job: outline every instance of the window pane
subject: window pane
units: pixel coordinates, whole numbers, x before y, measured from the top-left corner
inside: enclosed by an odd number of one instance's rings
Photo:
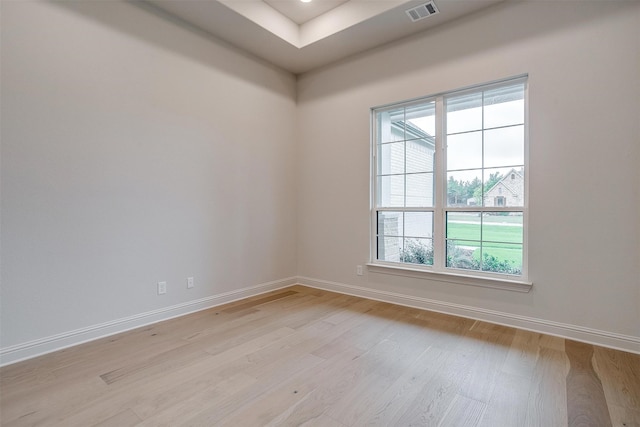
[[[485,207],[495,207],[500,206],[511,207],[515,206],[520,207],[524,205],[524,170],[521,168],[498,168],[494,169],[486,169],[484,172],[484,194],[483,199]]]
[[[484,128],[490,128],[524,123],[524,85],[518,84],[519,85],[498,88],[484,92]]]
[[[447,245],[446,266],[452,268],[456,268],[472,270],[480,270],[480,244],[477,242],[457,240],[447,240]]]
[[[477,132],[465,133],[447,137],[447,170],[469,169],[482,167],[482,131]]]
[[[412,237],[431,238],[433,235],[433,212],[405,212],[405,228],[404,235],[407,237]]]
[[[480,204],[482,200],[482,169],[475,170],[450,172],[447,175],[447,205],[451,207],[470,206],[474,206]]]
[[[378,145],[378,175],[396,174],[400,174],[404,173],[404,142],[399,142],[397,143],[390,143]]]
[[[475,93],[452,97],[446,99],[446,109],[447,113],[446,120],[447,122],[446,126],[447,134],[477,130],[482,129],[482,93]]]
[[[484,136],[484,167],[498,167],[524,165],[524,126],[519,126],[515,126],[485,131]]]
[[[400,207],[404,206],[404,175],[393,175],[389,176],[382,176],[378,177],[377,192],[378,207]]]
[[[433,207],[433,173],[421,173],[419,174],[414,174],[406,175],[406,207]]]
[[[378,236],[377,258],[380,260],[394,262],[401,262],[402,248],[403,237],[388,237]]]
[[[522,212],[483,212],[482,229],[482,238],[484,242],[490,241],[492,242],[519,243],[523,243],[523,216]]]
[[[495,243],[490,243],[484,242],[482,245],[482,270],[491,272],[507,274],[522,274],[523,249],[521,244]]]
[[[447,239],[473,240],[480,241],[481,239],[481,214],[478,212],[448,212],[446,216],[446,235]]]
[[[405,239],[402,254],[402,261],[406,263],[422,264],[427,265],[433,265],[433,247],[431,239]]]
[[[400,141],[404,140],[404,108],[400,108],[392,111],[381,112],[377,114],[378,131],[377,139],[377,143],[383,143],[387,142]]]
[[[406,108],[405,116],[407,121],[406,128],[406,140],[426,138],[432,140],[436,133],[435,130],[435,102],[429,102],[429,103],[412,106]]]
[[[425,139],[418,140],[406,141],[406,173],[425,172],[432,172],[434,169],[434,146],[433,141],[429,141]]]
[[[436,133],[436,105],[435,100],[424,104],[410,106],[406,108],[405,115],[407,122],[407,134],[409,133],[409,128],[413,128],[418,130],[421,132],[433,137]],[[412,139],[408,134],[406,139]]]
[[[395,236],[403,236],[403,212],[378,212],[378,226],[377,231],[378,235]]]

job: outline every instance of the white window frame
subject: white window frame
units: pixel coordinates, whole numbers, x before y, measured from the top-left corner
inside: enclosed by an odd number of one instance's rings
[[[370,260],[368,264],[368,271],[375,273],[398,275],[460,284],[527,292],[531,289],[532,284],[529,280],[528,257],[528,244],[529,178],[530,173],[529,154],[528,74],[501,80],[396,103],[371,108],[371,175],[370,240]],[[479,210],[493,211],[515,211],[523,213],[523,254],[522,275],[514,275],[445,267],[446,249],[446,211],[469,212],[479,212],[478,206],[460,207],[453,208],[447,206],[446,182],[447,178],[445,139],[446,113],[444,103],[445,97],[456,96],[518,83],[524,84],[524,198],[522,207],[485,207]],[[406,207],[382,209],[377,207],[377,142],[378,138],[377,113],[426,103],[435,101],[436,130],[435,143],[434,189],[434,208],[416,209]],[[397,211],[433,211],[433,236],[434,258],[433,266],[396,262],[390,262],[377,259],[377,215],[380,210]]]

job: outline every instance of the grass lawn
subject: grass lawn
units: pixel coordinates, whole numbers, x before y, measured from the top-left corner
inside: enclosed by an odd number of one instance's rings
[[[480,245],[481,235],[484,242],[482,248],[484,253],[494,256],[500,260],[507,260],[517,265],[521,265],[522,261],[522,227],[515,224],[505,224],[486,222],[482,225],[482,231],[479,220],[476,224],[452,222],[447,223],[447,238],[457,240],[457,244],[461,246],[477,247]],[[480,256],[480,251],[477,249],[474,255],[478,260]]]
[[[450,222],[447,225],[447,237],[451,239],[468,240],[480,241],[482,236],[482,241],[486,241],[506,243],[522,243],[522,227],[509,225],[499,225],[488,223],[483,224],[482,229],[479,223],[473,224]]]
[[[521,266],[522,262],[522,249],[521,245],[513,245],[510,247],[494,247],[492,243],[488,243],[483,246],[483,253],[485,253],[494,256],[499,260],[508,260],[516,266]],[[480,256],[478,250],[474,255],[478,260]]]

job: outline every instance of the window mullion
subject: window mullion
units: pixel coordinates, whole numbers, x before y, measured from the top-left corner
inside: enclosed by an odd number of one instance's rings
[[[378,254],[379,250],[378,245],[378,236],[379,232],[378,225],[378,207],[379,203],[378,196],[378,179],[380,166],[379,165],[380,159],[378,155],[378,149],[380,140],[380,136],[378,132],[379,125],[377,116],[373,115],[370,125],[371,125],[371,133],[373,137],[371,143],[371,173],[373,180],[371,187],[370,199],[372,207],[370,215],[370,230],[371,234],[369,255],[370,261],[375,262],[378,258]]]
[[[433,243],[434,251],[434,270],[439,271],[444,271],[446,253],[445,230],[445,220],[444,216],[446,175],[445,138],[444,133],[446,129],[445,122],[443,96],[436,97],[435,106],[436,127],[435,138],[435,162],[434,181],[435,190]]]
[[[483,229],[485,206],[485,184],[484,186],[486,172],[485,167],[485,91],[482,91],[481,117],[482,117],[481,122],[482,126],[481,149],[482,180],[480,185],[482,190],[481,193],[482,197],[481,204],[482,210],[480,213],[480,240],[479,244],[480,248],[480,271],[484,270],[483,269],[483,254],[484,248],[483,241],[484,243]]]
[[[404,108],[403,119],[404,128],[403,131],[403,167],[404,177],[403,175],[404,183],[404,202],[402,216],[402,250],[401,254],[405,254],[406,236],[405,229],[406,225],[405,218],[406,218],[405,211],[407,204],[407,126],[406,107]],[[401,255],[401,260],[404,261],[404,255]]]

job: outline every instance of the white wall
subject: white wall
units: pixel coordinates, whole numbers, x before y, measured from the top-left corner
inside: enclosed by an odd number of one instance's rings
[[[120,2],[70,2],[48,3],[2,1],[2,119],[1,130],[2,156],[2,268],[1,343],[7,348],[209,297],[295,276],[296,256],[295,168],[294,153],[295,77],[250,57],[185,26],[131,4]],[[157,281],[168,281],[168,293],[162,297],[155,294]],[[186,290],[187,276],[195,276],[196,288]]]
[[[389,292],[431,302],[437,308],[559,333],[574,332],[583,339],[607,341],[607,336],[616,338],[609,344],[640,350],[640,2],[576,2],[506,2],[485,11],[300,77],[298,84],[299,167],[298,220],[298,272],[301,281],[325,287],[381,296]],[[535,286],[527,294],[367,272],[363,277],[356,276],[356,264],[366,264],[369,254],[369,111],[371,107],[509,77],[529,73],[530,117],[530,277]]]

